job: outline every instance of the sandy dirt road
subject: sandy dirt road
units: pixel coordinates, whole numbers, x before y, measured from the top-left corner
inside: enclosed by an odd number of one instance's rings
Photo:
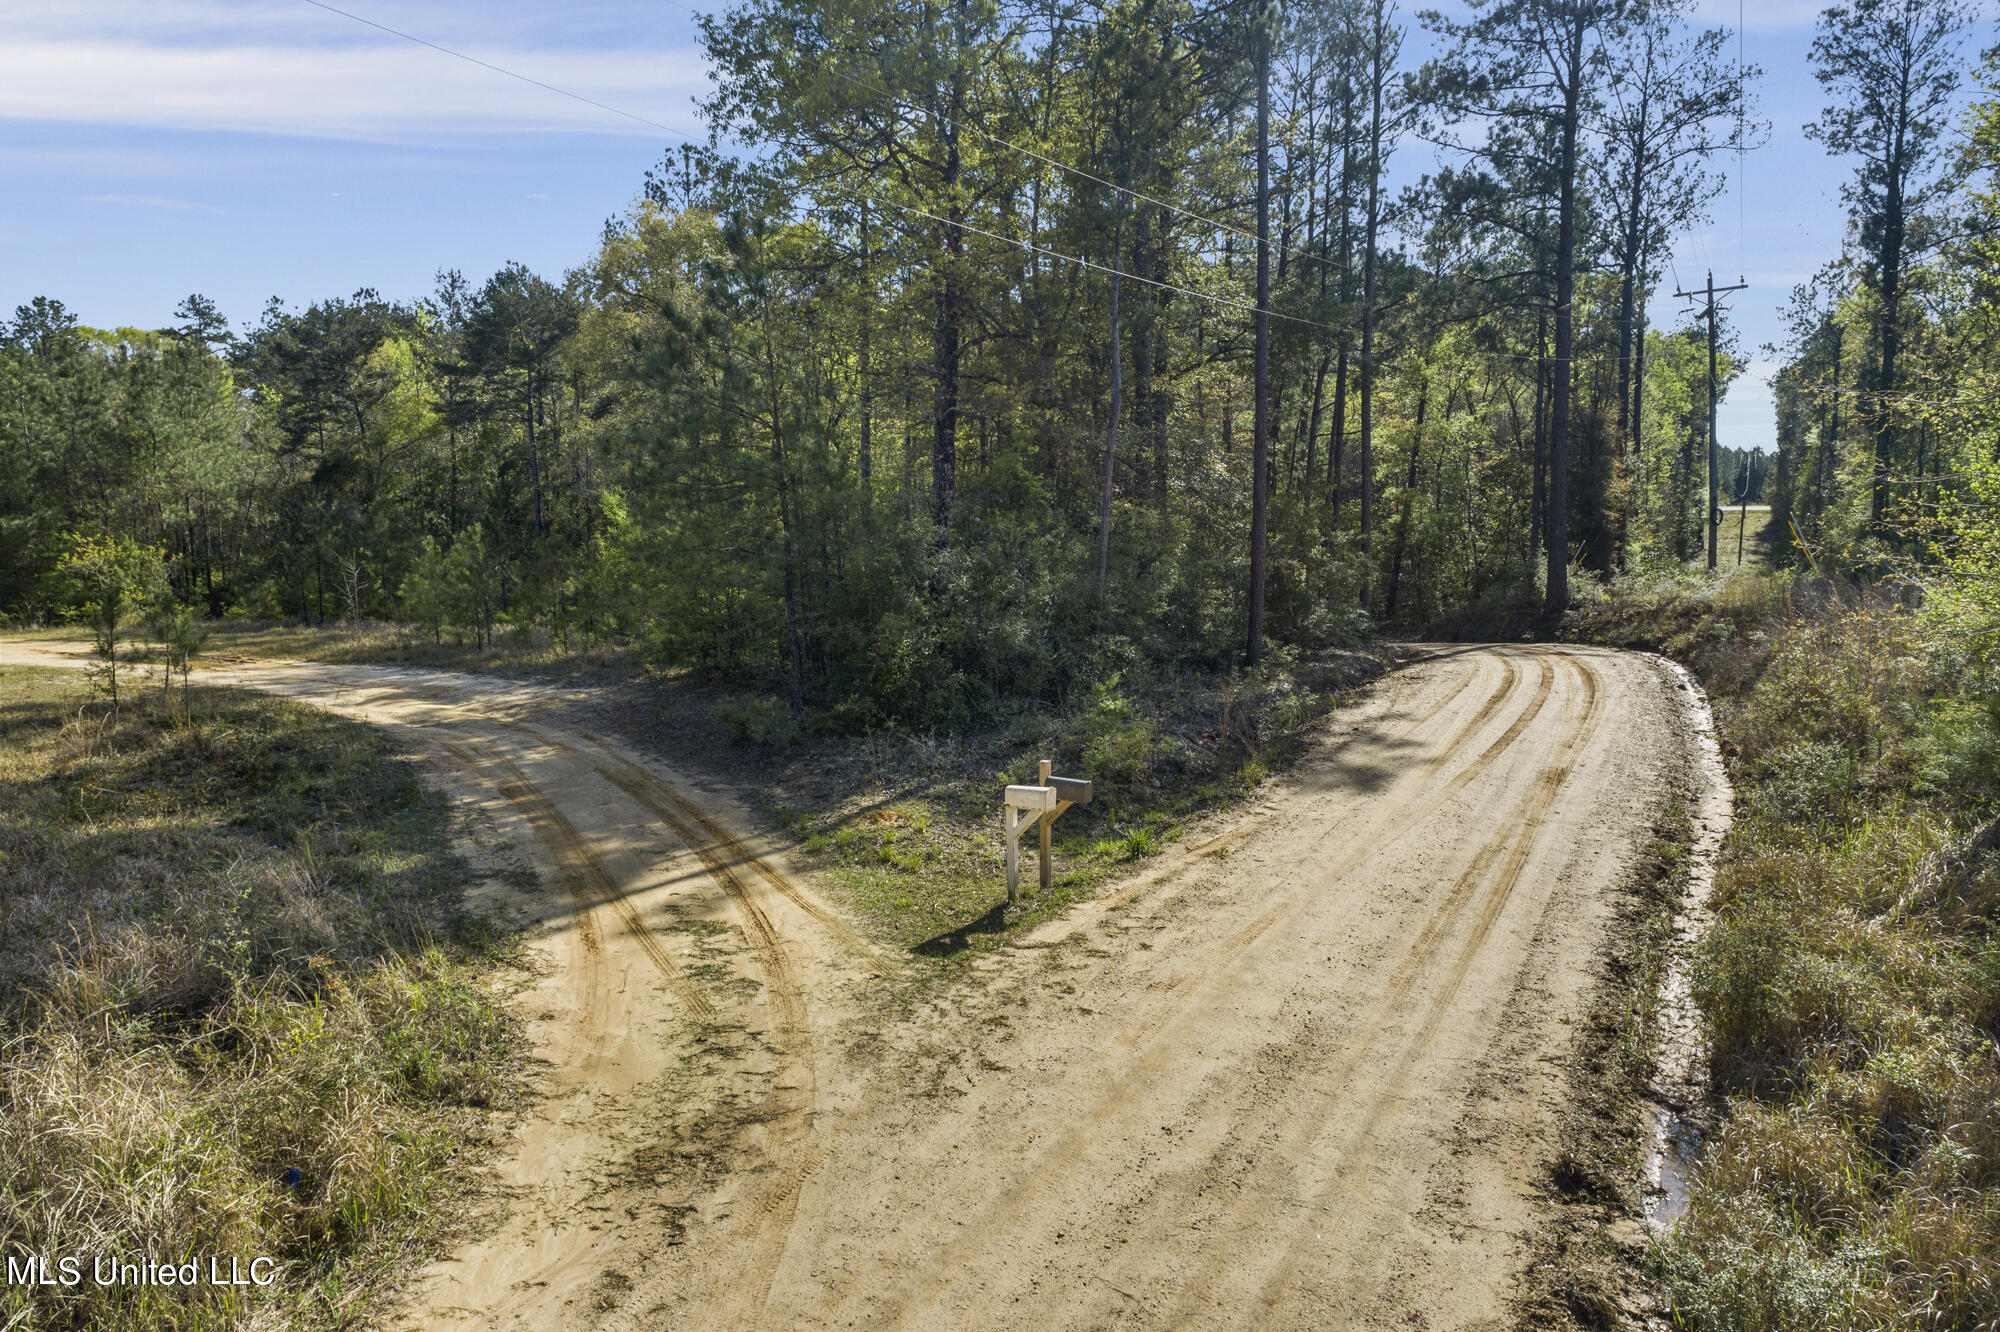
[[[243,664],[216,675],[397,729],[535,859],[544,886],[515,905],[547,965],[521,1003],[545,1068],[542,1096],[499,1171],[514,1210],[496,1232],[427,1272],[405,1325],[480,1328],[1480,1328],[1501,1326],[1539,1208],[1571,1035],[1601,964],[1616,897],[1663,802],[1687,797],[1691,747],[1685,690],[1653,660],[1586,647],[1439,647],[1341,712],[1306,761],[1229,822],[1155,860],[1144,874],[951,976],[882,955],[843,922],[725,796],[578,726],[563,692],[478,677],[367,667]],[[0,661],[39,659],[42,649],[13,642]]]

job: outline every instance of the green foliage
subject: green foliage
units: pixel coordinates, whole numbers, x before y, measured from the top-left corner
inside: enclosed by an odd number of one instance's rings
[[[159,550],[116,538],[71,535],[54,573],[62,601],[93,633],[93,649],[102,664],[100,677],[114,707],[119,702],[118,643],[123,626],[147,603],[164,595],[167,581]]]
[[[738,743],[750,743],[781,751],[788,748],[800,738],[802,731],[797,717],[783,701],[772,698],[750,698],[716,705],[713,714]]]
[[[1120,690],[1120,678],[1116,673],[1093,688],[1091,709],[1085,722],[1082,754],[1085,776],[1100,786],[1107,798],[1115,799],[1124,794],[1137,792],[1149,782],[1158,741],[1152,726],[1139,713],[1131,698]]]
[[[1957,641],[1991,663],[2000,647],[2000,460],[1989,458],[1969,459],[1963,464],[1965,487],[1948,495],[1931,529],[1938,562],[1921,577],[1926,596],[1925,619],[1944,638]]]
[[[1689,1209],[1661,1250],[1668,1290],[1679,1324],[1704,1330],[1983,1326],[2000,1260],[1992,1106],[2000,1087],[2000,852],[1995,852],[1996,741],[1986,674],[1965,668],[1963,647],[1877,597],[1846,610],[1823,583],[1773,581],[1785,594],[1735,598],[1736,614],[1678,622],[1672,636],[1702,659],[1739,795],[1716,887],[1717,920],[1701,947],[1693,978],[1728,1115],[1700,1161]],[[1644,617],[1593,612],[1599,625]],[[1738,617],[1746,604],[1763,608],[1749,624]]]
[[[447,548],[441,549],[433,538],[425,537],[418,557],[402,584],[401,597],[408,614],[436,639],[447,629],[471,633],[480,647],[489,645],[501,605],[501,574],[480,526],[475,524]]]
[[[1158,853],[1161,848],[1162,842],[1158,829],[1151,826],[1142,826],[1128,830],[1123,839],[1122,850],[1127,859],[1141,859]]]
[[[72,535],[55,569],[65,600],[75,615],[93,630],[101,653],[108,655],[122,626],[147,601],[164,591],[165,577],[161,554],[157,549],[113,538]]]
[[[193,660],[205,646],[210,636],[210,628],[199,620],[193,608],[170,600],[157,601],[149,616],[149,630],[153,639],[161,645],[165,657],[162,667],[162,695],[170,692],[172,676],[178,671],[182,680],[183,712],[186,716]]]

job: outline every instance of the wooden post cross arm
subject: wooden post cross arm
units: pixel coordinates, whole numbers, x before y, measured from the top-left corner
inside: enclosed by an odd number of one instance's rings
[[[1088,803],[1093,795],[1090,781],[1052,776],[1052,761],[1042,760],[1039,764],[1039,783],[1034,785],[1010,785],[1006,788],[1003,809],[1006,872],[1009,906],[1017,904],[1019,895],[1019,839],[1031,814],[1038,828],[1039,848],[1039,883],[1044,892],[1052,886],[1051,830],[1054,820],[1075,804]]]

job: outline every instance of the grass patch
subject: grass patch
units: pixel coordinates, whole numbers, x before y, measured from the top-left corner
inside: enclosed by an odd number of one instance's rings
[[[1893,602],[1816,578],[1747,576],[1712,586],[1709,609],[1687,585],[1583,607],[1569,632],[1650,638],[1699,670],[1710,690],[1738,798],[1737,820],[1724,846],[1714,901],[1718,917],[1697,958],[1694,983],[1709,1037],[1722,1121],[1695,1176],[1689,1211],[1658,1251],[1659,1270],[1679,1326],[1700,1329],[1988,1328],[2000,1313],[2000,831],[2000,680]]]
[[[93,700],[74,672],[0,668],[0,1245],[9,1255],[103,1255],[162,1262],[271,1256],[281,1267],[276,1285],[250,1293],[216,1286],[7,1288],[0,1300],[11,1328],[219,1328],[271,1321],[343,1327],[364,1316],[392,1271],[435,1250],[485,1116],[515,1100],[517,1036],[495,990],[498,939],[460,906],[471,870],[451,849],[451,812],[369,729],[303,708],[234,691],[196,689],[191,727],[143,702],[112,713]]]
[[[1114,676],[1065,708],[1023,702],[991,728],[950,738],[891,731],[850,740],[796,740],[770,758],[759,785],[819,875],[879,937],[924,956],[952,957],[993,947],[1076,903],[1182,837],[1191,821],[1234,804],[1303,753],[1316,727],[1354,685],[1381,673],[1383,657],[1343,652],[1305,661],[1282,655],[1255,677],[1172,674]],[[1006,909],[998,800],[1004,784],[1034,781],[1041,758],[1051,758],[1058,774],[1091,779],[1096,798],[1065,813],[1053,828],[1054,881],[1047,893],[1037,887],[1029,832],[1021,906]]]
[[[287,622],[252,622],[224,620],[214,623],[204,656],[212,659],[238,657],[305,660],[335,664],[392,664],[467,671],[525,678],[588,680],[638,674],[643,668],[643,650],[634,645],[575,638],[566,643],[551,637],[544,627],[497,631],[488,646],[448,634],[432,636],[411,625],[372,621],[316,626]]]
[[[979,726],[954,735],[891,726],[859,735],[833,733],[817,713],[801,724],[782,699],[649,670],[640,647],[559,646],[503,632],[488,649],[446,637],[442,644],[411,626],[371,623],[318,627],[224,622],[216,626],[206,656],[287,658],[336,663],[399,663],[603,684],[592,723],[754,791],[768,814],[802,841],[808,861],[880,938],[930,956],[987,948],[1055,914],[1179,838],[1190,820],[1229,807],[1300,757],[1315,727],[1356,686],[1381,674],[1391,658],[1382,650],[1334,650],[1303,656],[1279,646],[1253,675],[1135,666],[1106,678],[1085,696],[1063,700],[1002,699]],[[1065,814],[1055,829],[1056,880],[1050,893],[1031,892],[1021,909],[1005,913],[999,845],[998,787],[1034,778],[1039,757],[1055,759],[1059,773],[1093,779],[1098,798]]]

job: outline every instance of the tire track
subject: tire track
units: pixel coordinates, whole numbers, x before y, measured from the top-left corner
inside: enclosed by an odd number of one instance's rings
[[[1317,875],[1312,885],[1284,895],[1200,961],[1200,971],[1211,972],[1226,967],[1283,918],[1306,902],[1322,885],[1339,882],[1426,820],[1503,755],[1544,710],[1553,690],[1555,671],[1547,662],[1542,662],[1534,696],[1504,731],[1451,779],[1397,817],[1383,818],[1375,828],[1364,830],[1365,841],[1327,871]],[[1448,760],[1457,745],[1475,733],[1499,706],[1497,694],[1480,713],[1464,725],[1422,765],[1419,781],[1429,780]]]
[[[578,753],[598,772],[655,816],[700,859],[712,879],[722,886],[737,910],[760,961],[783,1033],[779,1054],[789,1061],[794,1090],[776,1092],[761,1121],[784,1138],[784,1144],[803,1142],[796,1160],[778,1169],[778,1177],[749,1203],[766,1221],[760,1236],[742,1258],[745,1274],[736,1281],[739,1292],[733,1314],[733,1325],[752,1328],[760,1322],[775,1279],[778,1262],[787,1246],[804,1182],[831,1151],[824,1144],[804,1143],[817,1109],[817,1076],[804,997],[774,925],[716,844],[680,815],[690,806],[663,781],[628,761],[608,763]]]
[[[774,925],[725,858],[708,838],[682,818],[663,790],[664,784],[647,774],[642,778],[629,771],[597,763],[584,756],[594,769],[658,819],[697,856],[712,879],[723,888],[742,920],[765,977],[793,1052],[812,1066],[805,999]]]
[[[1126,1044],[1151,1043],[1123,1071],[1087,1114],[1071,1121],[1028,1173],[1007,1189],[989,1211],[936,1254],[927,1270],[932,1274],[962,1269],[973,1252],[991,1246],[991,1236],[1011,1226],[1025,1209],[1046,1195],[1061,1177],[1048,1163],[1076,1160],[1087,1142],[1127,1109],[1132,1087],[1153,1083],[1169,1072],[1176,1053],[1160,1035],[1188,1006],[1177,1002],[1136,1027]],[[1542,712],[1554,691],[1555,669],[1543,660],[1532,698],[1506,730],[1433,794],[1402,815],[1381,820],[1389,830],[1364,840],[1329,872],[1316,876],[1311,885],[1287,894],[1243,928],[1199,959],[1170,991],[1181,997],[1200,983],[1217,981],[1243,953],[1285,916],[1301,907],[1314,893],[1354,872],[1436,811],[1501,756]],[[1421,765],[1419,781],[1429,780],[1451,757],[1457,745],[1476,733],[1512,695],[1520,675],[1508,660],[1509,676],[1482,707]],[[900,1300],[895,1327],[910,1327],[917,1303],[928,1301],[951,1286],[953,1275],[919,1279],[916,1292]]]
[[[573,896],[586,907],[607,906],[615,912],[688,1014],[705,1019],[717,1016],[714,1004],[682,974],[653,933],[573,825],[511,758],[482,746],[444,740],[443,747],[475,768],[494,768],[504,775],[496,785],[499,793],[524,814],[536,836],[557,865]]]
[[[1390,1076],[1372,1092],[1359,1127],[1345,1136],[1337,1155],[1342,1176],[1349,1174],[1387,1109],[1397,1103],[1411,1070],[1429,1047],[1524,866],[1542,818],[1595,732],[1601,709],[1599,680],[1593,668],[1566,658],[1558,658],[1583,687],[1584,705],[1522,802],[1502,820],[1502,831],[1483,845],[1431,914],[1367,1011],[1355,1020],[1355,1029],[1379,1034],[1344,1053],[1328,1078],[1323,1068],[1310,1071],[1333,1089],[1346,1089],[1363,1067],[1392,1059]],[[1291,1096],[1272,1091],[1268,1112],[1237,1125],[1208,1158],[1213,1172],[1232,1151],[1249,1157],[1240,1144],[1257,1142],[1258,1176],[1241,1185],[1237,1198],[1265,1199],[1280,1192],[1275,1177],[1308,1156],[1333,1107],[1306,1114]],[[1200,1326],[1213,1316],[1212,1296],[1237,1260],[1227,1238],[1260,1218],[1258,1204],[1239,1200],[1218,1216],[1222,1238],[1210,1245],[1200,1271],[1179,1290],[1167,1327]],[[1394,1014],[1408,1008],[1416,982],[1428,967],[1501,856],[1507,857],[1500,876],[1482,901],[1480,913],[1439,987],[1426,1004],[1424,1021],[1400,1049],[1389,1049]],[[1267,1316],[1273,1308],[1269,1282],[1259,1302]],[[1291,1275],[1288,1268],[1275,1282],[1280,1291]],[[1269,1136],[1287,1123],[1292,1130]],[[1315,1213],[1327,1204],[1319,1198]]]
[[[1190,849],[1181,863],[1146,876],[1104,899],[1108,905],[1121,905],[1182,876],[1195,867],[1193,861],[1229,852],[1237,842],[1268,829],[1269,816],[1255,819]],[[1503,679],[1470,720],[1460,725],[1453,734],[1418,765],[1419,781],[1427,780],[1467,736],[1476,732],[1510,697],[1520,678],[1519,668],[1508,655],[1495,654],[1502,663]],[[1406,727],[1384,740],[1383,744],[1400,741],[1439,715],[1469,687],[1476,675],[1470,671],[1444,700]],[[1391,822],[1386,814],[1374,821],[1378,827]],[[1155,987],[1177,989],[1186,982]]]
[[[733,1316],[735,1327],[754,1327],[761,1321],[795,1218],[803,1183],[832,1152],[826,1144],[806,1142],[818,1104],[817,1073],[804,994],[774,924],[737,873],[731,853],[742,863],[758,864],[749,852],[663,780],[615,753],[589,754],[570,746],[562,746],[656,817],[699,858],[710,877],[725,890],[739,916],[763,970],[782,1034],[778,1053],[791,1065],[779,1086],[788,1078],[792,1087],[775,1092],[759,1121],[782,1137],[784,1145],[801,1144],[796,1160],[778,1169],[777,1178],[748,1202],[767,1224],[743,1258]]]
[[[1256,1303],[1262,1317],[1270,1320],[1294,1281],[1312,1224],[1332,1206],[1337,1182],[1365,1163],[1387,1113],[1403,1099],[1419,1063],[1432,1047],[1487,940],[1520,880],[1546,816],[1598,730],[1605,707],[1601,675],[1587,662],[1569,658],[1566,663],[1576,670],[1584,690],[1584,712],[1551,761],[1539,774],[1518,814],[1519,830],[1510,838],[1493,839],[1482,851],[1480,874],[1493,863],[1504,845],[1505,860],[1481,899],[1478,915],[1429,999],[1413,1037],[1398,1054],[1385,1079],[1372,1094],[1369,1108],[1336,1148],[1336,1185],[1317,1197],[1277,1269],[1262,1283]]]
[[[761,1219],[755,1239],[738,1240],[729,1324],[742,1329],[760,1325],[795,1219],[804,1182],[831,1153],[829,1146],[807,1142],[817,1109],[818,1081],[804,992],[773,922],[744,882],[730,856],[750,860],[749,852],[658,777],[613,753],[588,752],[532,727],[501,723],[523,737],[558,749],[606,779],[648,812],[691,851],[731,902],[763,973],[780,1038],[774,1043],[781,1065],[771,1078],[777,1088],[763,1104],[743,1117],[774,1135],[770,1150],[778,1157],[776,1177],[744,1198],[744,1205]],[[656,965],[673,966],[567,820],[506,755],[483,757],[466,746],[444,742],[465,761],[499,766],[511,780],[501,783],[500,792],[520,807],[537,833],[580,855],[591,890],[619,911]],[[703,1016],[713,1017],[716,1010],[697,994]],[[686,1001],[683,989],[692,990],[683,980],[675,992]],[[795,1160],[782,1160],[796,1147]]]
[[[1241,825],[1189,849],[1189,858],[1204,858],[1227,850],[1268,826],[1269,817],[1244,820]],[[1518,677],[1518,667],[1509,659],[1502,657],[1503,679],[1501,686],[1493,692],[1471,722],[1465,724],[1443,747],[1443,752],[1449,752],[1468,733],[1486,720],[1514,685]],[[1410,735],[1440,715],[1470,687],[1478,673],[1469,670],[1446,696],[1381,743],[1395,743]]]
[[[767,884],[808,914],[844,946],[885,971],[892,965],[847,922],[719,826],[710,816],[653,773],[612,750],[601,737],[585,730],[576,733],[589,742],[597,753],[583,756],[597,771],[674,826],[677,815],[702,829],[708,836],[681,837],[707,862],[717,848],[755,871]]]

